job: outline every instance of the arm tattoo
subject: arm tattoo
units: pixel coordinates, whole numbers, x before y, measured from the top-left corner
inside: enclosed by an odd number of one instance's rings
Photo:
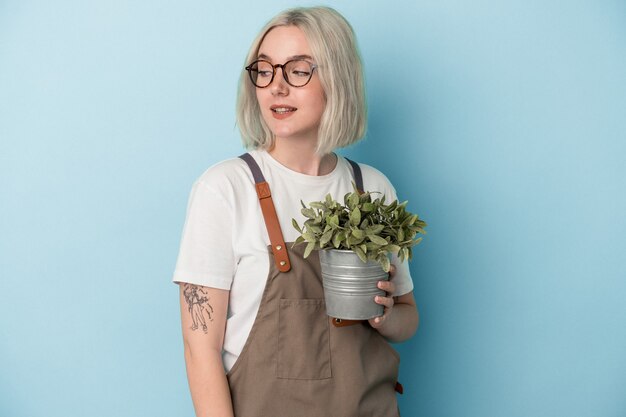
[[[191,284],[184,284],[184,288],[183,292],[188,308],[188,310],[192,318],[192,323],[191,330],[196,330],[200,325],[205,334],[207,332],[207,317],[209,321],[213,321],[213,308],[209,303],[210,298],[208,297],[205,288]]]

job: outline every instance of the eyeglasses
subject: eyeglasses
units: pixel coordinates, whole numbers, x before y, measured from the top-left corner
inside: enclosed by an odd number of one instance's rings
[[[264,88],[269,86],[275,77],[277,68],[282,68],[283,77],[288,84],[294,87],[302,87],[309,83],[312,77],[313,72],[318,66],[302,59],[298,59],[288,61],[283,64],[274,64],[265,60],[257,60],[245,68],[248,72],[251,80],[254,85],[259,88]]]

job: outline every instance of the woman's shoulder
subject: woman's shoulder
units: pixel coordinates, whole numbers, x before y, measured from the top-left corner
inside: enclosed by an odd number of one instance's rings
[[[233,207],[238,204],[242,204],[247,200],[254,200],[256,197],[256,191],[252,175],[249,168],[243,160],[237,157],[233,157],[216,163],[207,168],[193,183],[192,192],[192,199],[204,199],[210,201],[217,199],[221,199]]]
[[[197,178],[196,183],[202,184],[214,189],[220,189],[226,186],[238,185],[243,182],[249,182],[251,179],[251,174],[245,162],[240,157],[234,157],[215,163],[208,168]]]

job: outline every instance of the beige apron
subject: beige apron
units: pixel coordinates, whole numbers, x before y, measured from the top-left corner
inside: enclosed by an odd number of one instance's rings
[[[239,358],[227,375],[235,417],[399,417],[396,396],[399,355],[380,334],[365,321],[348,326],[335,326],[326,314],[319,259],[315,250],[307,259],[303,258],[304,244],[293,248],[291,243],[284,244],[278,225],[279,240],[272,239],[272,235],[276,238],[276,229],[270,235],[272,245],[268,246],[270,269],[260,306],[253,326]],[[274,207],[266,208],[271,195],[256,162],[250,157],[244,159],[251,166],[259,193],[268,230],[277,227]],[[272,209],[274,218],[269,219]]]

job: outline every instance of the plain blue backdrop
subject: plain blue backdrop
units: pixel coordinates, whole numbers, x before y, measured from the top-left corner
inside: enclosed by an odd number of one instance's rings
[[[396,186],[399,195],[430,224],[411,265],[422,325],[413,340],[397,346],[402,355],[401,378],[406,392],[400,399],[403,416],[452,417],[623,417],[626,410],[626,3],[617,0],[579,1],[330,1],[355,27],[365,63],[371,122],[366,140],[342,153],[383,170]],[[10,417],[194,416],[184,369],[177,287],[171,283],[190,185],[209,165],[242,152],[234,115],[236,85],[248,46],[265,21],[284,8],[305,3],[293,1],[231,2],[146,0],[70,1],[2,0],[0,10],[0,415]]]

